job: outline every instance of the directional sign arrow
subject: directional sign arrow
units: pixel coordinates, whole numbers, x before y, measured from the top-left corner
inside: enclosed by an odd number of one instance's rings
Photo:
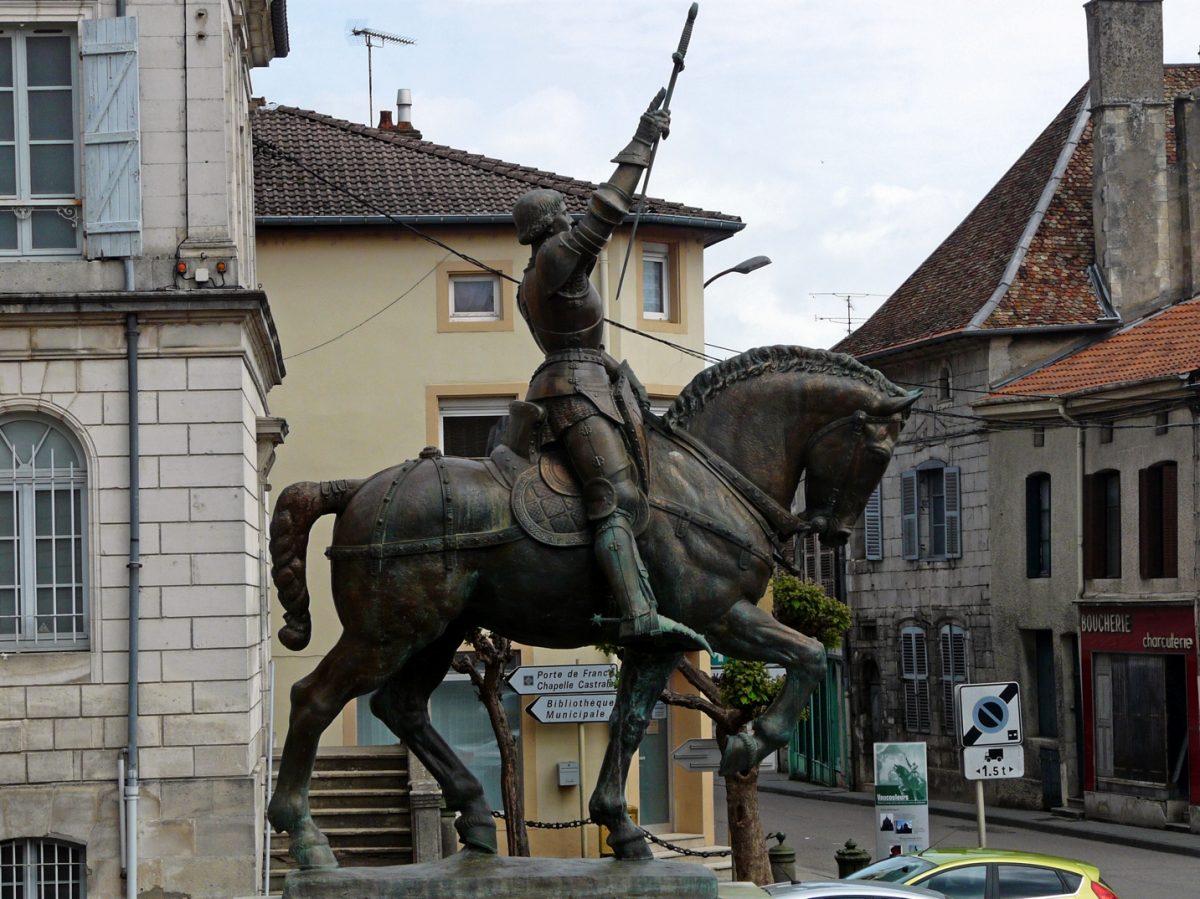
[[[590,664],[544,665],[523,666],[516,668],[507,678],[508,685],[520,695],[537,695],[605,692],[615,690],[617,666],[606,663]]]
[[[721,761],[721,752],[716,740],[696,738],[688,740],[675,749],[671,758],[684,769],[695,772],[715,771],[719,769]]]
[[[548,695],[538,696],[526,710],[535,720],[543,724],[564,723],[577,724],[607,722],[616,704],[616,692],[568,695]]]

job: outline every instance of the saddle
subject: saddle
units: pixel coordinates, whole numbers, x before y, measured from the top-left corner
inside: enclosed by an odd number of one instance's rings
[[[511,490],[511,510],[520,527],[532,538],[549,546],[590,545],[593,539],[591,525],[586,515],[581,487],[560,444],[545,442],[549,436],[544,409],[533,403],[517,401],[510,404],[507,426],[498,444],[484,463],[499,481]],[[638,472],[642,495],[634,518],[634,534],[641,534],[649,520],[648,490],[649,454],[644,417],[645,390],[624,361],[619,370],[614,392],[617,406],[624,420],[623,435]]]

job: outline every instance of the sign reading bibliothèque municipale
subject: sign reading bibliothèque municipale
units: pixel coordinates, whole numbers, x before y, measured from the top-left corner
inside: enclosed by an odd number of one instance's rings
[[[928,776],[926,743],[874,743],[875,785],[874,828],[876,837],[875,858],[879,860],[895,855],[918,852],[929,848],[928,791]]]

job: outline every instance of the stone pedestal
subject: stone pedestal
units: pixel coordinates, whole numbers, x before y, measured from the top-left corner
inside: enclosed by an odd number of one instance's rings
[[[284,899],[486,899],[530,899],[537,896],[552,899],[668,899],[717,899],[717,877],[703,865],[687,862],[663,861],[617,861],[609,859],[562,859],[502,857],[473,851],[464,851],[433,862],[402,866],[300,871],[287,876],[283,894]]]

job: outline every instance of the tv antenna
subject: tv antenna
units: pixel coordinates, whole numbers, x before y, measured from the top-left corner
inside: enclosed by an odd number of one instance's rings
[[[852,315],[854,307],[853,300],[870,297],[883,297],[888,295],[873,293],[851,292],[829,292],[825,293],[810,293],[809,296],[813,298],[822,297],[836,297],[844,301],[846,305],[846,316],[825,317],[821,316],[814,316],[814,320],[835,322],[846,325],[848,335],[852,332],[854,324],[860,324],[867,319],[860,317],[856,317]]]
[[[368,126],[374,126],[373,89],[373,65],[372,52],[374,48],[385,46],[389,44],[408,45],[416,45],[415,39],[392,33],[366,27],[365,23],[351,23],[350,28],[350,35],[363,41],[367,49],[368,61],[368,82],[369,114],[367,122]]]

